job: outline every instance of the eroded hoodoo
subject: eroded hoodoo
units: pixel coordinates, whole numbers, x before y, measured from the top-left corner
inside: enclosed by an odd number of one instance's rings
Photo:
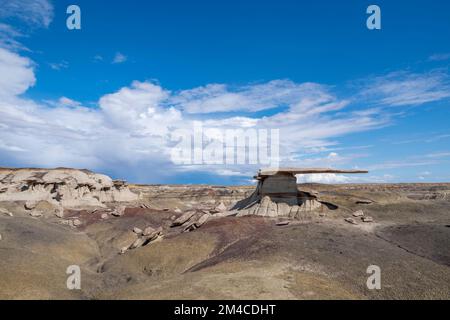
[[[297,184],[296,174],[316,174],[325,173],[344,174],[367,173],[367,171],[361,170],[341,170],[321,168],[279,168],[277,169],[261,169],[255,177],[258,181],[256,189],[251,196],[237,203],[233,209],[238,211],[238,216],[253,215],[272,217],[287,217],[293,219],[299,219],[309,215],[306,213],[320,212],[326,204],[319,200],[317,196],[308,192],[298,191]]]

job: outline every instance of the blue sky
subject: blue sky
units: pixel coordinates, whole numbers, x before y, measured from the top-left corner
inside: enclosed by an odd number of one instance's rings
[[[136,182],[159,183],[205,183],[224,184],[247,183],[259,165],[178,166],[170,160],[170,133],[179,128],[187,129],[194,120],[216,128],[267,128],[280,129],[282,165],[314,167],[369,168],[369,175],[353,177],[327,175],[302,177],[303,181],[336,182],[430,182],[450,180],[450,3],[446,1],[182,1],[105,1],[0,0],[0,166],[84,167]],[[366,9],[372,3],[381,7],[382,30],[366,29]],[[68,30],[66,8],[71,4],[79,5],[82,15],[82,30]]]

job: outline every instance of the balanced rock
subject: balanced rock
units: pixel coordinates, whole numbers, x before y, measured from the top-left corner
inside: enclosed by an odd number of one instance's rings
[[[284,217],[292,219],[301,219],[310,217],[311,213],[318,214],[323,212],[325,204],[318,200],[318,193],[313,191],[309,192],[298,191],[296,175],[301,174],[342,173],[367,173],[367,171],[357,170],[342,170],[323,168],[275,168],[273,169],[264,169],[259,171],[255,178],[258,182],[256,189],[248,198],[237,202],[231,210],[238,210],[238,216],[254,215],[268,217]]]

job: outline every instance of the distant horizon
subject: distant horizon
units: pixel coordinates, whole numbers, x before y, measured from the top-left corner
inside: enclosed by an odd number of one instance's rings
[[[328,174],[301,177],[302,182],[345,183],[410,183],[450,181],[450,18],[450,2],[416,0],[408,4],[382,0],[376,2],[381,10],[381,30],[369,30],[367,25],[369,1],[334,2],[322,0],[305,3],[297,1],[203,1],[189,2],[174,0],[154,3],[136,0],[107,2],[101,1],[7,0],[0,9],[0,167],[86,167],[90,170],[137,183],[174,184],[246,185],[257,170],[267,163],[260,159],[268,154],[282,166],[364,168],[371,172],[363,177]],[[80,29],[68,29],[68,6],[76,4],[81,12]],[[244,144],[224,145],[225,130],[238,130]],[[230,161],[220,152],[234,150],[248,162]],[[174,150],[180,145],[191,147],[191,137],[193,147],[174,161]],[[244,145],[246,137],[256,139],[259,148]],[[200,125],[206,134],[199,139],[194,130]],[[253,150],[255,158],[244,156]],[[201,141],[201,151],[195,144]]]
[[[257,179],[249,179],[253,183],[243,184],[219,184],[197,183],[155,183],[149,182],[145,183],[138,183],[131,181],[118,177],[110,176],[102,172],[96,171],[86,168],[55,167],[51,167],[47,168],[43,167],[0,167],[0,171],[3,170],[59,170],[57,169],[71,170],[88,171],[93,173],[104,174],[110,177],[114,181],[125,181],[129,185],[181,185],[201,185],[217,187],[226,186],[247,186],[251,187],[257,184]],[[334,185],[332,184],[341,185],[380,185],[384,184],[389,185],[403,184],[408,185],[414,184],[429,185],[446,184],[450,184],[450,181],[422,182],[377,182],[333,182],[329,183],[325,182],[302,182],[297,181],[297,185],[311,185],[315,184],[326,185]],[[298,174],[297,179],[299,175],[312,176],[316,174]],[[341,174],[344,176],[346,174]]]

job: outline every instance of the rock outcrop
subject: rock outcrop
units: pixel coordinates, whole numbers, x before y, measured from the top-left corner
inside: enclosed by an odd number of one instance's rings
[[[0,171],[0,201],[26,201],[25,207],[29,210],[33,210],[35,205],[40,201],[46,201],[50,204],[67,208],[94,207],[103,207],[106,203],[115,202],[129,202],[138,200],[138,195],[130,191],[127,185],[122,181],[113,181],[110,177],[101,174],[97,174],[87,170],[68,169],[64,168],[50,169],[10,169],[2,168]]]

